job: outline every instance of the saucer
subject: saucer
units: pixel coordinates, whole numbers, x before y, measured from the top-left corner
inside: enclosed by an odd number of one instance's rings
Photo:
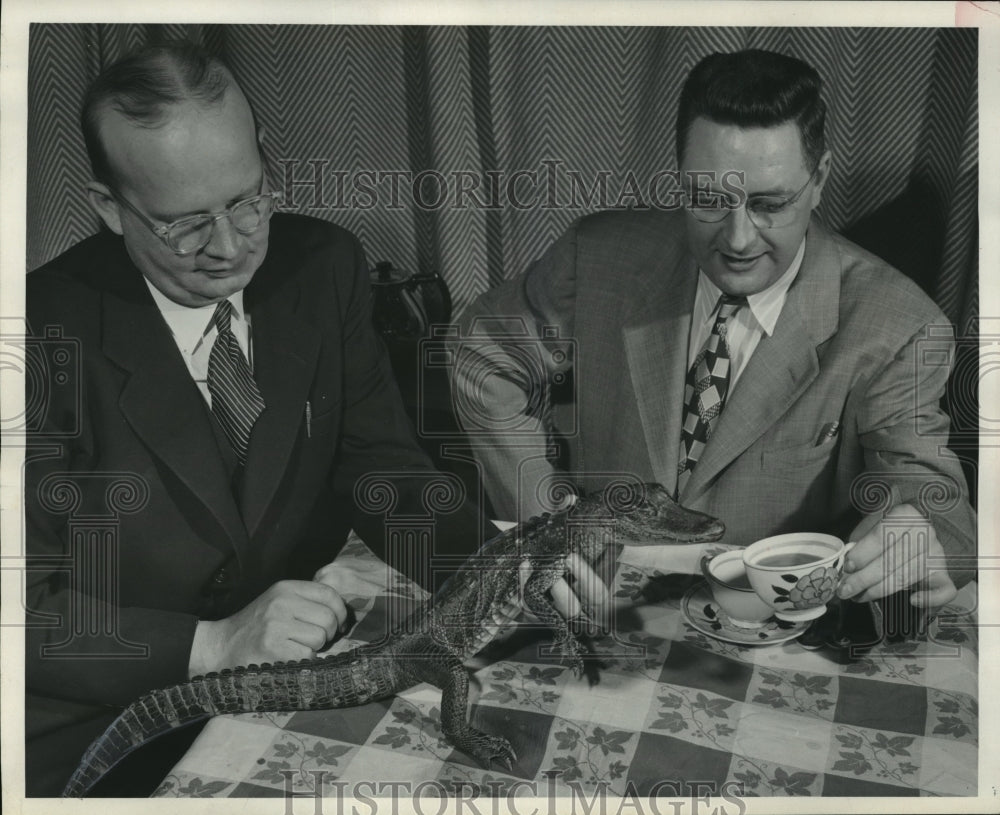
[[[789,622],[778,620],[773,617],[753,627],[747,627],[746,622],[737,627],[727,615],[713,600],[708,584],[704,581],[690,588],[682,598],[681,610],[685,620],[695,630],[722,641],[742,645],[766,645],[783,643],[799,636],[809,627],[811,621]]]

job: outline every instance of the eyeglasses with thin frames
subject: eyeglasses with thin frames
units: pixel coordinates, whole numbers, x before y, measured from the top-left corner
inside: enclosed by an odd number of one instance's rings
[[[818,164],[801,188],[790,197],[783,197],[766,195],[748,196],[745,201],[747,216],[760,229],[778,228],[790,225],[795,219],[796,211],[794,206],[815,178],[819,169]],[[732,212],[740,207],[739,200],[730,195],[705,191],[698,191],[693,202],[689,196],[687,210],[700,222],[715,223],[723,221]]]

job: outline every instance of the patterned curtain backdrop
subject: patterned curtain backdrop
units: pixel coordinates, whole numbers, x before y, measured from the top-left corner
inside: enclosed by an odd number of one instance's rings
[[[439,271],[448,283],[459,311],[478,293],[525,268],[574,219],[591,210],[648,203],[655,174],[675,167],[673,121],[682,78],[698,59],[712,51],[764,46],[798,56],[814,64],[825,78],[829,106],[828,139],[836,163],[821,206],[822,217],[903,269],[932,295],[964,334],[974,325],[977,284],[977,32],[973,29],[378,27],[35,24],[30,31],[27,266],[36,267],[98,228],[81,191],[89,173],[76,117],[85,85],[102,66],[144,42],[187,35],[228,60],[262,122],[272,183],[291,185],[293,209],[339,222],[360,236],[372,262],[385,258],[411,271]],[[652,190],[669,201],[668,185]]]

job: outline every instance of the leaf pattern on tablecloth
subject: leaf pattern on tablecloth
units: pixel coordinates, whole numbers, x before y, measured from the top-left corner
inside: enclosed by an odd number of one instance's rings
[[[755,691],[752,683],[748,695],[749,702],[780,710],[809,715],[827,721],[833,721],[836,707],[837,684],[834,676],[807,674],[800,672],[791,673],[764,668],[758,668],[754,678],[759,678],[760,684]]]
[[[285,727],[289,721],[295,714],[295,712],[257,711],[259,712],[232,714],[232,718],[237,721],[242,721],[257,724],[262,724],[266,722],[270,725],[276,728],[281,729]]]
[[[352,747],[348,745],[336,744],[328,744],[318,739],[313,745],[303,753],[304,758],[308,759],[318,767],[335,767],[339,766],[340,760],[351,751]]]
[[[544,771],[553,781],[557,789],[571,784],[583,788],[603,787],[613,794],[621,795],[624,790],[624,782],[638,738],[635,732],[598,726],[580,727],[564,719],[559,719],[560,723],[566,726],[553,730],[549,748],[553,753],[551,761]]]
[[[765,650],[718,641],[680,625],[686,645],[709,652],[722,671],[726,660],[741,664],[740,675],[754,671],[745,694],[736,701],[705,690],[658,682],[672,642],[640,631],[619,631],[629,645],[646,647],[645,657],[634,657],[628,668],[602,676],[602,697],[614,699],[589,720],[577,698],[569,698],[573,674],[562,666],[487,662],[477,674],[480,684],[479,701],[497,707],[519,708],[540,715],[550,734],[535,779],[536,789],[548,792],[548,775],[560,797],[602,787],[615,796],[628,795],[629,785],[650,780],[628,777],[638,765],[634,755],[644,731],[672,737],[723,755],[730,768],[724,780],[693,766],[689,775],[742,786],[747,796],[815,796],[822,793],[824,780],[836,774],[844,791],[857,781],[858,796],[867,794],[867,782],[917,788],[929,795],[953,792],[960,783],[975,788],[975,761],[943,769],[941,778],[919,765],[931,762],[925,744],[978,743],[978,709],[974,700],[976,630],[965,628],[961,619],[944,619],[950,608],[931,627],[931,642],[880,644],[850,666],[828,665],[830,677],[795,670],[800,647],[794,642]],[[785,757],[808,766],[762,760],[733,752],[750,713],[775,721],[775,739],[798,715],[830,720],[836,712],[841,676],[853,677],[863,688],[871,679],[923,689],[936,678],[936,672],[926,670],[928,649],[940,655],[944,646],[962,648],[947,690],[928,689],[924,736],[835,724],[823,724],[833,742],[814,759],[791,752]],[[315,777],[336,785],[356,746],[280,728],[297,725],[291,718],[325,715],[317,713],[247,714],[233,718],[242,725],[255,725],[266,753],[242,778],[225,778],[224,767],[203,752],[189,763],[197,772],[174,771],[155,792],[156,796],[227,796],[257,786],[279,791],[287,785],[309,795]],[[406,695],[396,700],[367,737],[365,754],[381,751],[387,779],[392,780],[425,765],[427,779],[438,777],[445,789],[467,797],[470,784],[485,798],[531,795],[523,778],[447,760],[454,750],[440,735],[440,714],[431,701],[415,703]],[[618,586],[629,590],[617,599],[624,606],[630,597],[649,604],[652,592],[690,579],[689,575],[667,575],[651,588],[649,570],[623,565]],[[639,698],[653,699],[642,728],[614,717],[618,698],[623,708]],[[410,587],[403,581],[389,583],[392,597],[410,597]],[[384,614],[384,595],[367,606],[376,615]],[[574,710],[579,720],[559,715],[560,708]],[[369,767],[350,766],[351,775],[368,771]],[[415,754],[421,762],[392,761]],[[885,687],[871,688],[885,695]]]
[[[501,706],[512,704],[550,714],[554,713],[558,708],[561,697],[561,687],[566,680],[567,668],[558,666],[555,667],[509,663],[500,668],[487,669],[489,677],[484,683],[483,693],[479,697],[479,701]]]
[[[172,796],[171,793],[177,788],[177,780],[176,775],[172,774],[162,782],[152,794],[151,797],[178,797],[175,792]]]
[[[280,735],[257,761],[258,769],[245,779],[260,786],[287,787],[290,782],[294,788],[312,790],[317,772],[324,783],[336,780],[338,773],[349,762],[351,754],[356,751],[356,746],[286,730],[282,730]]]
[[[979,631],[975,618],[968,609],[958,605],[949,604],[940,609],[929,627],[929,639],[942,644],[957,645],[970,650],[974,656],[979,654]]]
[[[822,774],[808,771],[742,756],[736,757],[727,783],[735,782],[741,787],[741,797],[794,797],[819,796],[822,792]]]
[[[452,748],[445,738],[441,729],[440,710],[437,706],[431,706],[400,697],[395,697],[388,717],[383,717],[378,726],[372,733],[369,743],[381,747],[400,751],[426,753],[443,760],[450,754]]]
[[[979,710],[976,700],[964,693],[950,692],[935,689],[928,692],[929,723],[933,725],[929,735],[948,737],[978,746],[978,732]]]
[[[919,744],[915,736],[859,729],[835,724],[834,729],[836,759],[829,772],[850,775],[878,783],[915,787],[918,780],[919,765],[915,763],[913,752],[919,750]]]
[[[618,572],[616,579],[617,588],[613,596],[620,601],[626,601],[631,604],[637,604],[642,598],[643,588],[649,576],[643,571],[636,567],[631,567]]]
[[[918,642],[903,642],[886,644],[876,651],[872,651],[844,667],[844,673],[872,677],[876,677],[882,680],[903,682],[908,684],[917,685],[923,684],[922,677],[924,666],[919,664],[921,647]]]
[[[694,645],[703,650],[708,651],[743,662],[753,662],[753,649],[747,646],[726,642],[709,637],[702,632],[693,630],[689,626],[685,626],[687,630],[684,637],[685,642]]]
[[[225,797],[224,792],[233,786],[233,782],[218,780],[205,781],[201,776],[189,773],[180,772],[171,774],[163,781],[153,793],[151,797],[187,797],[202,798]]]
[[[595,727],[591,735],[586,738],[586,742],[595,746],[606,756],[613,752],[614,753],[624,754],[624,749],[623,744],[629,740],[634,734],[626,731],[613,731],[609,733],[601,727]]]
[[[636,565],[622,562],[615,578],[613,595],[616,608],[650,604],[677,609],[684,592],[696,578],[684,573],[666,572],[654,567]]]
[[[271,761],[261,758],[256,762],[261,765],[265,765],[265,768],[252,775],[251,779],[257,782],[261,781],[276,784],[281,784],[285,781],[285,776],[282,771],[291,771],[291,765],[289,761]]]
[[[663,730],[675,735],[681,735],[697,743],[708,744],[726,752],[732,749],[735,719],[730,719],[730,710],[736,702],[727,698],[710,696],[701,691],[679,686],[660,684],[662,692],[656,695],[660,710],[647,726],[650,731]]]
[[[179,789],[180,794],[190,797],[214,797],[219,796],[221,792],[231,786],[231,782],[219,781],[214,781],[206,783],[199,778],[192,778],[186,787]]]
[[[606,669],[614,668],[621,672],[632,674],[641,674],[654,681],[657,677],[670,648],[671,641],[657,636],[634,631],[630,631],[624,638],[616,643],[616,651],[608,654],[601,652],[600,657]],[[619,631],[618,636],[622,638],[623,632]]]

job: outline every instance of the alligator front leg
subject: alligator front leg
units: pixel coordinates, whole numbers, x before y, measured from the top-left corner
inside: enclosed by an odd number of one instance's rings
[[[570,665],[578,677],[584,674],[584,664],[582,655],[586,650],[570,629],[568,623],[554,606],[548,594],[554,581],[551,570],[537,568],[523,585],[522,598],[525,607],[553,632],[553,647]]]
[[[459,749],[475,759],[486,769],[490,769],[494,760],[499,761],[509,772],[517,758],[515,751],[509,741],[505,738],[486,733],[471,726],[468,721],[469,674],[466,668],[457,660],[452,664],[446,666],[447,678],[442,688],[441,718],[443,731],[450,741]]]
[[[490,769],[493,761],[498,761],[510,770],[517,758],[513,748],[507,739],[486,733],[471,726],[468,720],[469,674],[458,657],[436,645],[431,652],[421,655],[414,672],[422,679],[440,688],[442,692],[441,709],[441,721],[442,731],[452,745],[476,760],[486,769]]]

